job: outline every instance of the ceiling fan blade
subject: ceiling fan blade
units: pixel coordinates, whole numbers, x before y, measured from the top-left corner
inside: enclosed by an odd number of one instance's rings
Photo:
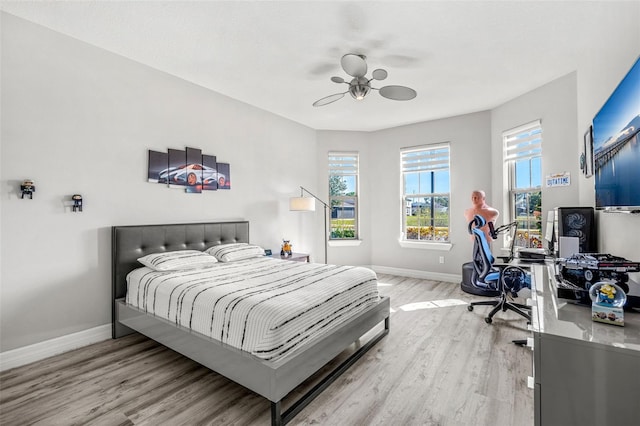
[[[344,71],[349,75],[353,77],[362,77],[366,74],[367,70],[367,66],[364,55],[350,54],[345,54],[341,59],[341,65]]]
[[[342,77],[334,76],[335,77],[331,77],[331,81],[335,82],[336,83],[345,83],[345,81]]]
[[[386,79],[388,74],[386,70],[382,69],[377,69],[372,72],[372,78],[376,80],[382,80]]]
[[[395,85],[391,85],[389,86],[385,86],[379,89],[380,95],[386,98],[394,100],[410,100],[416,97],[417,95],[416,91],[408,87]]]
[[[342,98],[348,92],[343,92],[345,93],[339,93],[327,96],[316,101],[313,104],[314,107],[324,106],[336,101]]]

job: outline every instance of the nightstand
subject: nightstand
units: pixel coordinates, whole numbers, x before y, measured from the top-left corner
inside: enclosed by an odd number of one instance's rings
[[[304,262],[310,262],[310,255],[305,253],[299,253],[293,252],[292,255],[288,256],[279,256],[282,260],[286,260]]]

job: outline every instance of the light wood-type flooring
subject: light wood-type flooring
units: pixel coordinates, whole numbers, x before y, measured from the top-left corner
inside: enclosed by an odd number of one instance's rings
[[[391,332],[299,414],[290,424],[313,425],[470,425],[527,426],[533,425],[533,391],[527,387],[527,376],[532,374],[532,351],[512,344],[510,340],[528,337],[526,320],[510,312],[497,314],[492,325],[485,324],[484,317],[490,308],[478,307],[472,312],[455,302],[483,299],[461,292],[459,284],[379,274],[380,292],[392,298]],[[270,421],[270,405],[267,400],[184,357],[138,334],[115,340],[108,340],[31,364],[0,373],[0,425],[268,425]],[[317,381],[315,376],[293,393],[301,392]],[[330,363],[335,366],[344,355]],[[286,410],[289,401],[288,397],[283,403]]]

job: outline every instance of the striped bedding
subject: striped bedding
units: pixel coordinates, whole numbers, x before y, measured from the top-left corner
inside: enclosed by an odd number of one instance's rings
[[[344,322],[378,301],[379,297],[375,272],[362,267],[328,265],[298,262],[262,257],[226,263],[218,263],[207,268],[176,271],[155,271],[147,267],[136,269],[127,276],[127,303],[149,313],[163,318],[267,360],[280,359],[312,339],[330,332],[333,327]]]

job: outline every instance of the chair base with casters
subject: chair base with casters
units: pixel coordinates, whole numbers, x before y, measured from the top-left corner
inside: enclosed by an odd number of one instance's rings
[[[462,280],[460,284],[461,290],[467,293],[479,296],[494,297],[499,296],[500,292],[498,289],[489,287],[485,284],[481,283],[476,284],[475,276],[476,276],[474,269],[473,262],[467,262],[462,265]]]
[[[475,306],[481,305],[494,306],[494,308],[485,319],[485,323],[491,324],[493,320],[493,316],[500,311],[506,312],[508,310],[515,312],[526,318],[529,323],[532,320],[529,312],[530,308],[529,306],[509,301],[506,291],[500,295],[499,299],[490,301],[483,301],[473,302],[469,304],[468,309],[469,311],[473,311]]]
[[[492,323],[494,315],[500,311],[506,312],[508,310],[515,312],[527,319],[528,322],[531,322],[530,307],[526,305],[510,301],[509,298],[511,294],[517,294],[517,292],[524,284],[526,280],[526,275],[525,271],[518,267],[514,266],[508,266],[500,271],[500,276],[498,281],[500,286],[500,294],[499,299],[471,302],[468,307],[468,311],[473,311],[475,306],[492,306],[494,307],[485,318],[487,325]]]

